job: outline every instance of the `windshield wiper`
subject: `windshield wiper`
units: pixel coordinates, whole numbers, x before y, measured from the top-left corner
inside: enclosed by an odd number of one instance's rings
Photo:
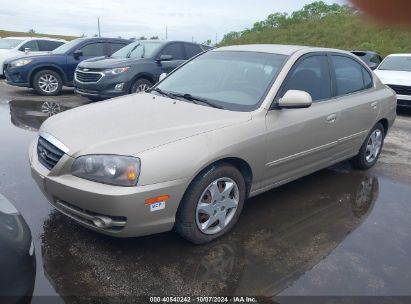
[[[130,58],[131,55],[138,46],[140,46],[140,43],[139,43],[136,45],[127,53],[126,58]]]
[[[173,96],[175,95],[164,91],[159,88],[155,87],[157,88],[152,88],[147,91],[147,92],[151,92],[154,91],[158,93],[171,99],[176,99],[176,96]]]
[[[193,102],[193,103],[198,104],[198,102],[200,102],[212,107],[220,109],[224,109],[224,107],[220,105],[214,103],[204,98],[198,97],[187,93],[183,94],[175,93],[171,93],[173,96],[180,97]]]

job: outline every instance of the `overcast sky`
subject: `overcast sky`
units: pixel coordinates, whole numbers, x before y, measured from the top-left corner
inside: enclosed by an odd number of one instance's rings
[[[315,0],[173,0],[148,0],[144,1],[136,0],[96,0],[92,1],[82,0],[0,0],[0,29],[20,31],[27,31],[33,28],[37,33],[62,34],[77,36],[83,34],[91,36],[97,33],[97,17],[100,17],[102,36],[113,37],[121,36],[126,38],[157,35],[161,39],[165,39],[165,28],[168,27],[168,39],[191,40],[193,36],[195,41],[203,42],[210,38],[214,43],[217,32],[219,41],[224,34],[233,31],[238,31],[251,26],[257,21],[263,20],[272,12],[290,12],[300,9],[304,5]],[[345,3],[346,0],[324,0],[328,3]]]

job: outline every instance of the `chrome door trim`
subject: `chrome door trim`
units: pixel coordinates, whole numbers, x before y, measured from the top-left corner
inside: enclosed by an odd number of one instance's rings
[[[304,151],[276,160],[266,164],[266,167],[270,168],[277,165],[281,164],[285,162],[297,159],[319,151],[328,149],[333,147],[337,145],[339,141],[336,141],[323,145]]]

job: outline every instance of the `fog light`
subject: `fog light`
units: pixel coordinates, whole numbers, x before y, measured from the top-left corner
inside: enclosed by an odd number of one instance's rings
[[[93,221],[93,224],[99,228],[107,228],[111,227],[112,223],[112,220],[110,218],[103,216],[95,216],[92,221]]]
[[[120,83],[115,86],[115,90],[120,90],[118,91],[123,90],[124,84],[125,83]]]

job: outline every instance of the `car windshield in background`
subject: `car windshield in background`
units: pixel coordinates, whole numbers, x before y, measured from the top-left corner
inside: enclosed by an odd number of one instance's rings
[[[78,44],[81,39],[80,37],[79,39],[75,39],[60,46],[54,50],[53,49],[52,53],[57,54],[64,54],[73,47]]]
[[[411,72],[411,56],[390,56],[392,57],[387,57],[381,64],[378,68],[380,70],[385,70],[402,71],[406,71]]]
[[[130,44],[121,49],[114,53],[111,57],[116,58],[149,58],[153,56],[156,51],[160,46],[164,44],[164,43],[159,41],[157,42],[143,42],[139,41]]]
[[[0,39],[0,49],[12,49],[19,45],[20,43],[24,41],[25,40],[17,39],[9,39],[5,38],[7,39]]]
[[[192,60],[176,71],[158,85],[159,89],[165,92],[182,96],[183,95],[206,100],[222,108],[237,111],[251,111],[257,108],[268,90],[270,85],[277,75],[286,59],[286,55],[250,52],[228,51],[213,51],[204,54]]]

